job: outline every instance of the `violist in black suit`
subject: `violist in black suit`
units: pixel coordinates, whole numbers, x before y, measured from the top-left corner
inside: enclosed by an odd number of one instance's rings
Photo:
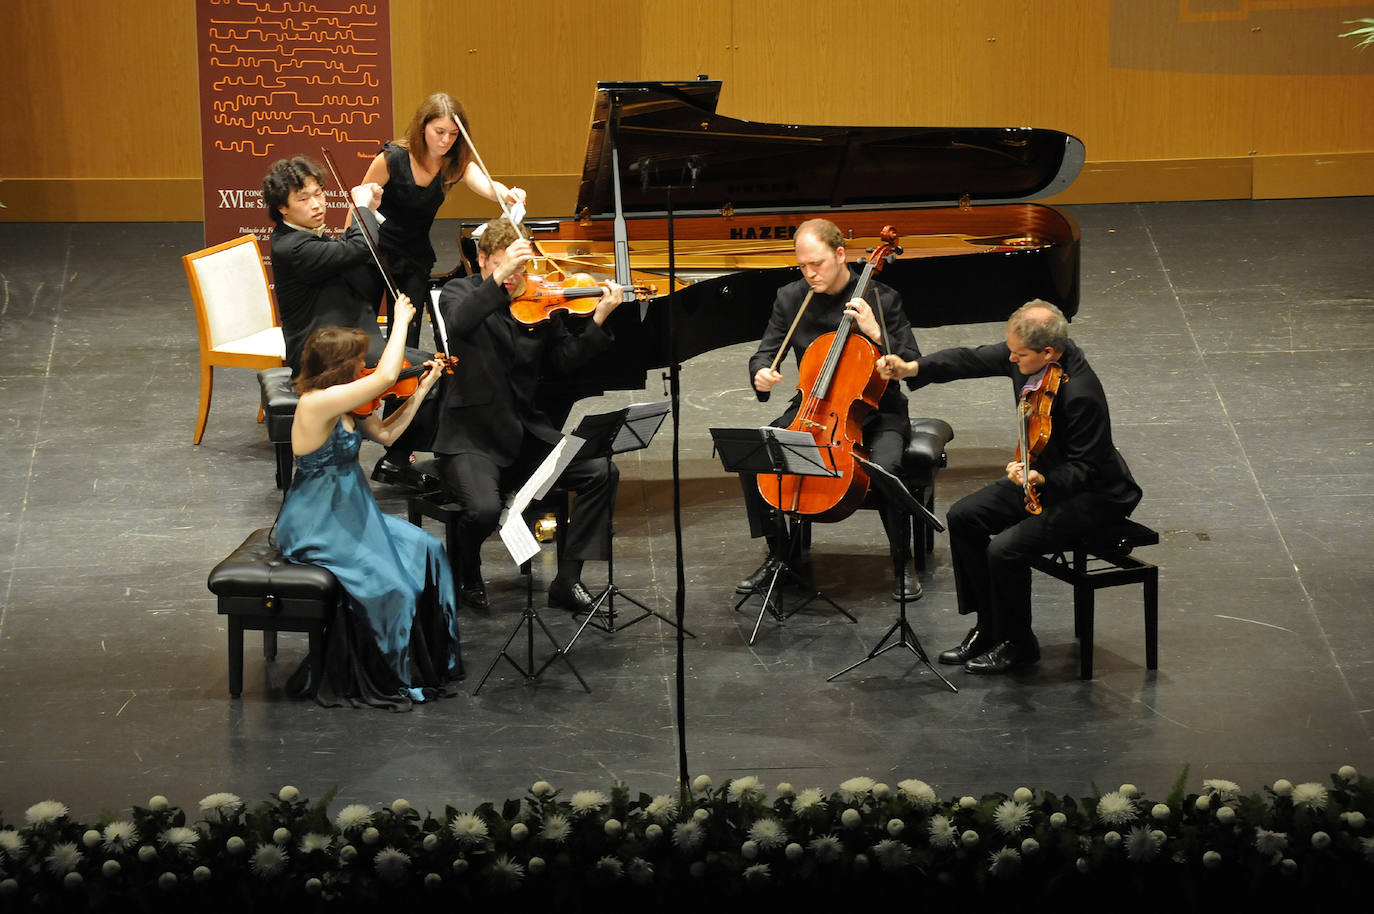
[[[303,155],[274,162],[262,183],[263,202],[275,224],[270,246],[277,304],[282,320],[287,359],[294,375],[298,374],[305,341],[314,330],[327,325],[363,329],[369,336],[368,364],[375,364],[385,346],[378,327],[376,305],[368,296],[375,284],[370,271],[376,271],[360,226],[355,223],[338,239],[325,232],[327,207],[321,166]],[[352,190],[356,207],[374,236],[378,229],[375,212],[381,198],[381,187],[366,183]]]
[[[511,302],[524,288],[526,266],[535,250],[505,218],[489,222],[477,240],[479,275],[453,279],[443,287],[438,306],[457,365],[442,387],[433,446],[444,487],[461,508],[457,526],[461,545],[459,594],[461,602],[484,609],[488,604],[480,563],[480,546],[498,525],[504,492],[521,485],[563,436],[534,401],[535,389],[544,371],[569,372],[605,350],[613,340],[602,324],[621,302],[621,287],[608,281],[589,318],[561,314],[529,327],[512,317]],[[557,484],[577,494],[567,532],[563,533],[558,573],[548,589],[549,604],[578,612],[590,611],[594,601],[580,579],[584,561],[610,558],[610,524],[618,481],[615,465],[602,459],[575,459],[561,474]]]
[[[897,356],[883,356],[878,363],[879,373],[888,378],[913,378],[916,387],[966,378],[1008,376],[1015,400],[1036,392],[1054,364],[1061,370],[1058,390],[1050,401],[1048,440],[1029,466],[1023,458],[1007,463],[1004,477],[955,503],[948,512],[947,521],[959,613],[977,615],[977,622],[959,645],[938,655],[941,663],[962,664],[968,673],[1001,673],[1039,661],[1039,646],[1031,628],[1031,570],[1027,559],[1065,546],[1091,530],[1127,517],[1143,495],[1113,442],[1107,400],[1101,384],[1082,351],[1068,336],[1068,321],[1055,305],[1035,299],[1015,311],[1006,324],[1005,342],[970,348],[951,348],[906,361]],[[1039,491],[1040,514],[1029,513],[1025,505],[1026,479]]]

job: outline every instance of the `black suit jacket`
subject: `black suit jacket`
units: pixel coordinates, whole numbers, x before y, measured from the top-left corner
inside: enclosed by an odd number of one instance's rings
[[[1051,404],[1050,419],[1051,433],[1043,451],[1031,464],[1047,479],[1041,490],[1046,499],[1061,500],[1080,492],[1094,492],[1129,515],[1143,495],[1112,439],[1109,412],[1104,389],[1081,350],[1071,339],[1059,363],[1066,376]],[[1006,342],[978,347],[947,349],[919,358],[916,387],[966,378],[1005,376],[1011,380],[1013,397],[1019,402],[1021,388],[1028,379],[1009,358],[1010,352]]]
[[[445,377],[432,450],[440,454],[479,453],[488,456],[498,467],[512,466],[528,434],[554,446],[561,438],[561,432],[534,403],[537,385],[544,372],[568,373],[609,347],[613,337],[590,319],[559,315],[532,328],[519,324],[510,314],[510,297],[502,285],[476,275],[451,280],[442,290],[438,307],[446,326],[451,350],[459,359],[452,376]]]
[[[282,321],[287,357],[294,374],[299,371],[301,356],[306,339],[317,328],[327,326],[357,327],[366,331],[371,338],[369,362],[376,360],[384,343],[377,325],[377,302],[372,294],[378,287],[372,275],[377,269],[356,220],[341,238],[322,237],[278,223],[272,235],[271,254],[276,298]],[[359,209],[375,238],[377,231],[375,217],[369,209]],[[423,308],[426,303],[416,302],[417,309]]]
[[[839,295],[815,294],[788,344],[799,367],[807,350],[818,337],[837,329],[847,303],[854,295],[859,278],[851,272],[850,281]],[[756,372],[772,363],[809,290],[808,284],[802,279],[782,286],[777,292],[768,324],[758,349],[748,363],[750,386]],[[872,281],[865,297],[871,307],[876,297],[880,304],[884,327],[893,352],[908,361],[917,358],[920,353],[899,293],[882,283]],[[865,422],[865,430],[881,427],[901,430],[905,437],[908,420],[907,399],[900,384],[888,382],[878,403],[876,413]],[[802,400],[801,390],[795,390],[788,411]],[[879,352],[883,352],[883,340],[874,340]],[[759,399],[766,401],[770,395],[760,394]]]

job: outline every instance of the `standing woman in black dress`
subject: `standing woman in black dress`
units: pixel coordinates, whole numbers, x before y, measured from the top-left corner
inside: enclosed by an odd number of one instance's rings
[[[378,242],[400,291],[408,295],[422,315],[429,300],[428,278],[437,258],[429,237],[432,224],[449,188],[461,180],[473,192],[493,202],[503,198],[508,205],[524,204],[526,192],[489,179],[476,164],[457,122],[471,135],[469,123],[461,104],[442,91],[424,99],[401,138],[386,144],[371,163],[362,182],[382,185],[385,189],[378,211],[383,218]],[[421,319],[417,316],[408,329],[408,347],[418,348]],[[436,328],[436,347],[444,347]]]

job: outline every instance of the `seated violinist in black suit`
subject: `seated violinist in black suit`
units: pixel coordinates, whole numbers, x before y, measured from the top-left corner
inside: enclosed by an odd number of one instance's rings
[[[487,224],[477,241],[480,274],[451,280],[442,290],[438,306],[458,365],[443,385],[433,445],[443,485],[459,506],[460,600],[479,609],[488,605],[480,562],[480,545],[497,527],[503,503],[502,493],[523,484],[563,436],[534,402],[536,387],[544,371],[569,372],[609,347],[613,337],[601,326],[622,300],[620,286],[607,282],[590,318],[558,314],[531,327],[514,320],[510,302],[524,290],[526,266],[535,251],[503,217]],[[578,459],[566,467],[557,484],[577,494],[567,532],[562,537],[559,567],[548,593],[549,604],[578,612],[590,611],[594,601],[580,579],[584,561],[610,558],[610,524],[618,482],[615,464],[599,459]]]
[[[917,386],[960,379],[1007,376],[1015,399],[1038,392],[1056,374],[1058,386],[1049,404],[1049,436],[1030,467],[1023,458],[1007,464],[1004,477],[953,504],[947,518],[959,614],[975,613],[978,619],[961,644],[938,655],[941,663],[960,664],[970,673],[1001,673],[1038,661],[1041,651],[1031,628],[1031,571],[1028,558],[1062,548],[1091,530],[1127,517],[1143,496],[1113,441],[1105,392],[1082,351],[1068,336],[1068,322],[1060,310],[1048,302],[1036,299],[1020,307],[1007,322],[1004,343],[944,350],[909,361],[888,355],[879,360],[879,372],[889,378],[912,378]],[[1038,489],[1041,514],[1027,512],[1025,482]]]

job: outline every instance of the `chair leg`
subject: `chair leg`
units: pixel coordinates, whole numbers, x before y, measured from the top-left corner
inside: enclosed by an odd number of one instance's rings
[[[1143,583],[1147,670],[1156,670],[1158,666],[1158,568],[1152,566]]]
[[[284,491],[289,488],[294,470],[294,458],[289,443],[276,443],[274,447],[276,462],[276,482],[278,489]]]
[[[1075,629],[1080,641],[1080,680],[1092,680],[1093,658],[1095,592],[1091,584],[1075,585],[1074,602]]]
[[[264,657],[267,660],[275,660],[277,652],[277,633],[275,630],[263,629],[263,635]]]
[[[311,671],[310,683],[315,684],[322,682],[324,674],[324,650],[323,645],[324,639],[323,626],[317,626],[309,630],[308,637],[309,662]]]
[[[239,697],[242,691],[243,669],[243,627],[241,621],[236,617],[231,615],[228,619],[228,644],[229,690],[231,697]]]
[[[193,441],[195,445],[200,444],[207,421],[213,386],[213,366],[202,361],[201,370],[201,379],[199,408]]]

